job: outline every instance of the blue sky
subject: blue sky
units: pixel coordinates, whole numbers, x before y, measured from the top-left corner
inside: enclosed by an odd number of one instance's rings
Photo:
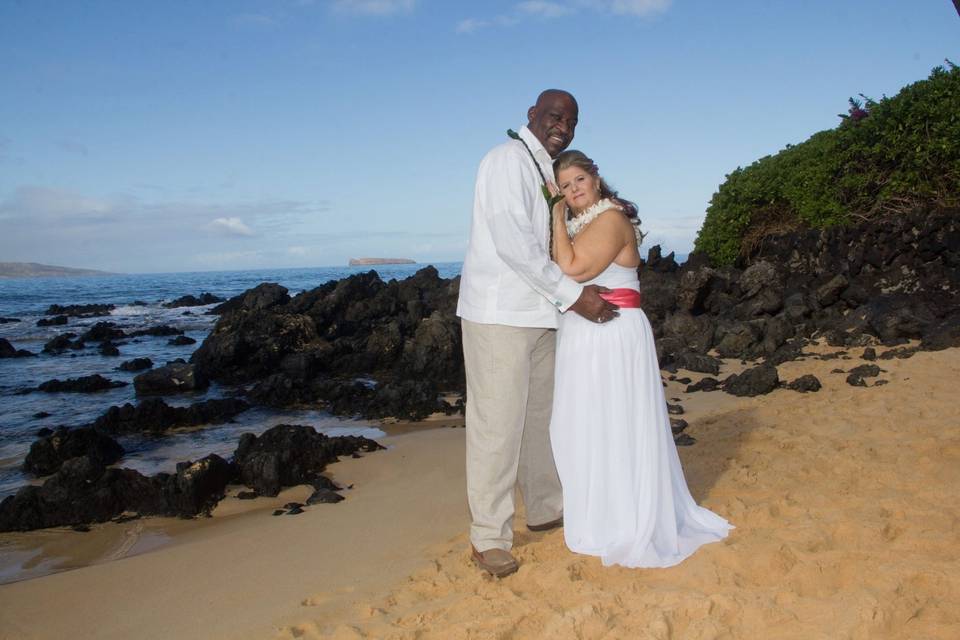
[[[923,78],[946,57],[960,63],[960,18],[950,0],[831,1],[585,0],[457,2],[434,0],[374,0],[88,1],[0,0],[0,261],[28,261],[126,272],[182,271],[337,265],[360,256],[411,257],[421,262],[461,260],[466,246],[475,171],[482,154],[524,123],[526,111],[542,88],[559,87],[575,93],[580,105],[580,124],[572,147],[586,151],[621,194],[637,202],[650,244],[683,253],[689,252],[711,196],[729,171],[837,124],[850,95],[893,95],[904,85]]]

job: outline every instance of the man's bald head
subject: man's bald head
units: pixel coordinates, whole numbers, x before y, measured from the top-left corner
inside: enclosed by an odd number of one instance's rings
[[[528,111],[528,128],[538,139],[550,155],[554,157],[568,147],[573,139],[578,119],[578,105],[573,95],[566,91],[555,89],[549,89],[540,93],[535,104]]]

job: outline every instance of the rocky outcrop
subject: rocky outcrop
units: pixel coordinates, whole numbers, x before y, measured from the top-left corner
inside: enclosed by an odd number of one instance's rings
[[[51,316],[56,315],[63,315],[77,317],[93,317],[107,315],[116,307],[112,304],[91,304],[69,305],[61,305],[53,304],[45,311],[45,315]]]
[[[123,362],[118,366],[118,370],[130,372],[136,372],[151,368],[153,365],[152,359],[143,357],[145,358],[136,358]]]
[[[76,334],[69,332],[57,336],[48,341],[43,348],[43,352],[53,355],[59,354],[69,350],[77,351],[85,348],[86,346],[82,340],[77,338]]]
[[[35,354],[27,350],[17,349],[7,340],[3,338],[0,338],[0,359],[5,358],[17,358],[35,356]]]
[[[896,345],[908,340],[920,340],[922,350],[960,346],[960,216],[919,211],[911,215],[894,216],[847,228],[804,231],[768,238],[736,267],[713,268],[705,257],[694,254],[677,270],[657,268],[661,261],[659,246],[652,248],[640,272],[643,305],[654,329],[662,365],[684,366],[676,360],[715,349],[721,357],[768,361],[775,365],[801,356],[805,339],[824,337],[834,346]]]
[[[149,477],[129,469],[106,468],[115,453],[96,429],[59,430],[46,433],[35,445],[36,452],[31,459],[35,472],[57,470],[41,486],[27,486],[0,502],[0,531],[16,531],[108,521],[128,512],[144,515],[192,517],[209,512],[223,496],[227,485],[232,482],[242,482],[255,489],[244,496],[276,495],[282,487],[309,483],[316,489],[307,504],[332,503],[343,499],[334,492],[340,488],[321,474],[325,467],[342,456],[383,449],[377,442],[361,437],[328,437],[307,426],[279,425],[258,436],[245,433],[230,463],[213,454],[198,461],[178,463],[175,474],[162,473]]]
[[[317,432],[312,427],[299,425],[279,425],[268,430],[258,437],[249,433],[243,435],[234,456],[234,461],[240,481],[263,496],[276,496],[282,487],[313,483],[319,479],[327,464],[334,462],[340,456],[353,454],[358,451],[373,451],[384,448],[374,441],[360,437],[342,437],[332,438]]]
[[[89,456],[74,457],[63,462],[59,470],[40,486],[27,486],[0,502],[0,531],[23,531],[41,528],[107,521],[127,511],[145,515],[192,517],[208,511],[222,498],[226,486],[234,474],[232,466],[217,455],[211,455],[198,461],[179,463],[175,474],[163,473],[148,477],[129,469],[106,468]]]
[[[172,407],[159,398],[151,398],[134,405],[127,403],[121,406],[112,406],[92,423],[93,428],[108,434],[119,434],[139,432],[161,433],[171,428],[186,427],[226,422],[249,408],[249,404],[240,399],[232,398],[207,400],[185,407]]]
[[[75,457],[88,456],[96,465],[107,466],[119,460],[124,452],[123,447],[110,437],[90,427],[71,429],[61,426],[48,435],[42,436],[32,444],[23,466],[25,471],[40,476],[49,475],[58,471],[65,461]]]
[[[777,370],[774,366],[765,363],[746,370],[740,374],[733,374],[724,381],[722,390],[735,396],[748,397],[769,393],[779,386],[779,378]]]
[[[105,321],[98,322],[80,336],[81,340],[87,342],[109,342],[113,340],[126,337],[124,331],[118,328],[113,322]]]
[[[290,298],[285,289],[274,284],[263,284],[213,309],[222,315],[213,330],[191,358],[199,373],[217,381],[235,384],[255,383],[249,398],[274,407],[305,402],[325,404],[338,414],[421,416],[445,408],[438,400],[440,390],[464,388],[459,320],[454,315],[459,279],[441,281],[434,267],[426,267],[406,280],[383,282],[374,271],[332,282]],[[377,381],[370,385],[354,381],[362,377]]]
[[[36,327],[57,326],[66,325],[69,320],[68,316],[64,315],[60,315],[49,318],[42,318],[36,321]]]
[[[198,306],[202,306],[224,302],[224,299],[210,293],[204,292],[200,296],[186,295],[169,302],[163,304],[162,306],[166,308],[174,308]]]
[[[97,374],[79,377],[65,380],[53,379],[40,384],[38,390],[49,393],[58,392],[85,393],[97,392],[119,387],[128,386],[127,382],[111,380]]]
[[[172,361],[161,367],[156,368],[138,375],[134,379],[134,385],[137,395],[164,395],[206,389],[209,385],[209,380],[203,375],[198,373],[194,365],[181,361]]]

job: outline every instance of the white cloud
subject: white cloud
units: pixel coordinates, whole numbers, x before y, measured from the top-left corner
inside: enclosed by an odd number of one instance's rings
[[[121,203],[104,199],[88,197],[71,191],[37,186],[21,186],[8,198],[0,203],[0,219],[28,218],[54,220],[70,219],[80,222],[85,220],[89,222],[103,221],[114,216]]]
[[[540,16],[546,18],[556,18],[576,12],[574,8],[553,2],[544,0],[528,0],[518,4],[517,9],[523,13]]]
[[[610,4],[609,11],[615,14],[625,15],[646,16],[664,12],[670,7],[672,0],[613,0]]]
[[[404,12],[411,12],[416,4],[416,0],[334,0],[333,5],[334,10],[349,13],[353,13],[367,15],[389,15]]]
[[[500,15],[488,20],[470,18],[462,20],[455,26],[455,33],[472,33],[480,29],[494,26],[503,27],[513,26],[520,22],[519,18],[505,15]]]
[[[302,246],[291,246],[287,248],[287,253],[291,255],[300,256],[305,256],[308,252],[307,248]]]
[[[513,26],[525,18],[560,18],[572,15],[582,10],[598,13],[644,17],[664,12],[670,7],[673,0],[525,0],[514,5],[512,12],[489,18],[466,18],[457,23],[454,30],[458,33],[472,33],[483,28],[497,26]]]
[[[472,33],[491,24],[487,21],[470,18],[459,21],[455,28],[455,33]]]
[[[210,222],[206,227],[209,230],[228,235],[253,236],[253,232],[239,217],[220,217]]]

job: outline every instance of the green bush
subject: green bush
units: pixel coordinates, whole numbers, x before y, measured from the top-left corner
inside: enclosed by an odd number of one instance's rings
[[[788,146],[775,155],[763,157],[747,167],[734,170],[713,196],[695,244],[695,250],[705,252],[718,264],[732,264],[768,235],[798,228],[821,228],[889,213],[902,213],[924,205],[939,209],[960,206],[960,68],[947,60],[947,68],[936,67],[928,78],[905,87],[895,97],[860,101],[850,99],[850,110],[837,128],[816,133],[803,143]]]

